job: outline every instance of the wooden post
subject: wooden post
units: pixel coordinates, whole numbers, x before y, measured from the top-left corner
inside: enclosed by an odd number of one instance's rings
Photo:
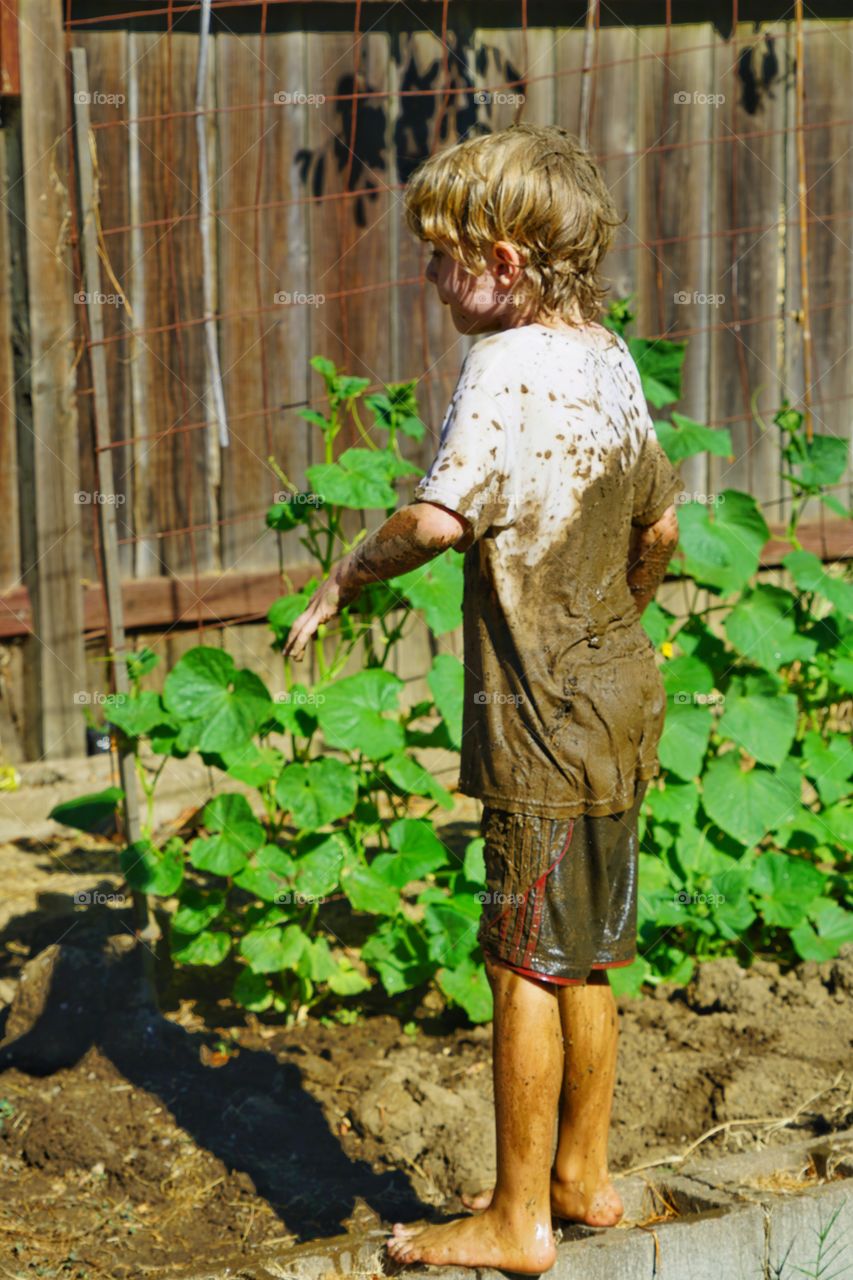
[[[81,247],[86,287],[86,299],[92,343],[90,354],[94,395],[94,412],[97,453],[96,470],[99,489],[98,505],[110,645],[115,693],[126,694],[131,690],[126,661],[127,649],[123,613],[121,574],[118,549],[117,507],[110,442],[110,420],[102,306],[96,213],[98,200],[93,159],[94,135],[90,128],[89,96],[86,50],[76,46],[71,50],[81,217]],[[134,753],[121,747],[119,754],[119,768],[124,797],[125,833],[128,844],[137,842],[141,835]],[[150,919],[146,896],[135,889],[132,893],[136,928],[146,945],[156,940],[157,930]]]
[[[29,385],[21,385],[16,402],[21,470],[23,574],[33,606],[35,635],[26,643],[25,678],[29,755],[61,757],[85,754],[85,725],[79,706],[85,685],[81,568],[80,513],[75,362],[74,278],[69,250],[68,149],[68,95],[61,6],[54,0],[20,0],[19,44],[22,92],[21,106],[22,170],[25,222],[25,269],[29,331]]]

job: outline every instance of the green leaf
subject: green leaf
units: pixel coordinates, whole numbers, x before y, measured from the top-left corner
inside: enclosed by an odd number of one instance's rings
[[[222,650],[202,645],[187,652],[178,662],[166,678],[163,697],[167,709],[183,720],[199,725],[198,746],[201,751],[217,752],[236,748],[250,738],[268,715],[272,704],[269,693],[262,681],[248,669],[237,669],[230,655]]]
[[[413,881],[421,879],[447,865],[448,853],[429,822],[416,819],[403,818],[394,823],[389,831],[390,843],[396,852],[380,854],[371,862],[371,870],[386,883],[400,889]]]
[[[654,787],[647,790],[644,803],[650,811],[655,821],[659,823],[670,823],[679,828],[695,826],[699,797],[698,791],[694,781],[683,784],[668,780],[662,791]]]
[[[282,809],[290,813],[296,826],[302,831],[315,831],[339,818],[350,814],[355,807],[358,793],[357,777],[352,768],[336,758],[326,757],[304,765],[294,764],[286,766],[280,775],[276,788],[276,798]]]
[[[698,776],[701,771],[712,724],[711,712],[706,706],[694,705],[690,702],[679,702],[673,701],[668,706],[663,730],[658,748],[659,763],[669,773],[686,780],[690,780]]]
[[[312,836],[305,840],[300,841],[300,847],[310,850],[298,858],[296,868],[296,889],[299,895],[308,900],[312,900],[324,897],[337,887],[340,877],[340,871],[348,846],[344,838],[338,833],[325,837]]]
[[[382,768],[394,785],[404,794],[413,795],[430,796],[446,810],[452,809],[454,804],[453,796],[417,761],[402,751],[382,761]]]
[[[404,732],[399,720],[390,720],[382,713],[397,710],[399,695],[405,683],[390,671],[370,669],[337,681],[323,688],[324,700],[317,706],[317,716],[329,746],[362,752],[371,760],[380,760],[403,748]]]
[[[651,965],[644,957],[638,956],[630,965],[608,968],[608,980],[615,996],[625,995],[631,997],[641,996],[643,984],[649,981],[653,972]]]
[[[718,456],[729,457],[732,453],[731,432],[727,429],[712,429],[674,411],[672,415],[673,422],[655,421],[654,425],[657,437],[674,466],[687,458],[705,452]]]
[[[284,758],[281,752],[274,748],[266,746],[260,749],[254,742],[249,741],[235,749],[221,753],[220,759],[224,770],[234,779],[259,789],[265,785],[279,773]]]
[[[125,848],[120,855],[120,865],[126,880],[130,887],[142,893],[168,897],[176,893],[183,879],[184,867],[183,844],[179,838],[173,837],[161,851],[148,840],[141,840]]]
[[[288,692],[277,694],[274,700],[273,718],[283,731],[307,738],[311,737],[317,727],[318,721],[316,711],[317,702],[322,701],[324,695],[309,689],[305,684],[295,683]]]
[[[799,444],[804,456],[798,460],[792,460],[792,470],[799,481],[805,488],[816,488],[833,485],[841,479],[847,466],[849,453],[849,444],[848,439],[819,434],[814,434],[810,443],[802,435]]]
[[[110,787],[98,792],[85,795],[56,805],[50,810],[48,817],[69,827],[89,832],[96,832],[115,816],[116,807],[124,799],[124,791],[118,787]]]
[[[748,889],[751,872],[749,868],[736,867],[711,876],[710,882],[710,892],[724,900],[711,905],[711,915],[721,935],[729,941],[740,937],[756,918],[756,913],[749,898]]]
[[[371,982],[354,967],[345,956],[340,961],[335,971],[328,977],[328,985],[332,991],[341,996],[349,996],[357,994],[370,988]]]
[[[772,851],[763,852],[753,865],[750,887],[760,898],[759,907],[766,924],[792,928],[804,919],[809,904],[822,893],[827,877],[812,864],[794,855],[779,853]]]
[[[627,344],[639,370],[644,395],[651,404],[658,408],[677,401],[681,395],[681,372],[687,343],[664,340],[651,340],[635,337],[629,337]]]
[[[437,707],[446,724],[451,743],[457,751],[461,744],[464,688],[464,666],[454,655],[446,653],[435,655],[427,680]]]
[[[689,696],[695,693],[710,693],[714,687],[714,676],[712,670],[698,658],[693,656],[682,656],[666,661],[660,669],[661,675],[666,692],[678,703],[692,703],[696,700]]]
[[[177,728],[168,712],[164,708],[159,694],[146,689],[135,696],[124,694],[109,695],[104,704],[104,714],[107,721],[120,729],[129,737],[139,737],[160,726]]]
[[[345,893],[352,906],[357,910],[373,914],[393,916],[398,911],[400,903],[400,894],[398,889],[388,883],[370,867],[357,863],[353,863],[341,872],[341,883]]]
[[[196,839],[190,846],[189,855],[192,865],[201,870],[224,876],[230,876],[244,867],[250,854],[265,842],[265,832],[253,813],[245,797],[234,793],[217,796],[206,805],[202,816],[206,827],[215,833],[212,837]]]
[[[821,799],[825,805],[830,805],[850,793],[849,780],[853,774],[853,748],[847,736],[840,734],[830,734],[825,743],[819,732],[811,731],[803,739],[802,771],[814,782]]]
[[[251,969],[255,974],[272,973],[296,968],[308,943],[307,935],[294,923],[283,928],[276,926],[253,930],[243,936],[239,945],[240,954],[247,960]]]
[[[745,772],[740,768],[738,751],[731,751],[709,763],[703,779],[703,805],[709,817],[723,831],[747,847],[757,844],[791,808],[791,798],[789,790],[776,774],[759,766]]]
[[[826,836],[847,853],[853,854],[853,808],[847,800],[833,805],[823,811],[820,815],[816,815],[824,830]]]
[[[180,904],[171,921],[172,928],[180,934],[189,935],[197,934],[203,930],[224,911],[226,903],[225,896],[222,892],[203,893],[192,887],[186,887],[180,896]]]
[[[758,569],[761,550],[771,534],[757,503],[750,495],[733,490],[724,490],[713,504],[690,502],[679,505],[679,545],[685,556],[682,568],[700,583],[716,588],[726,595],[741,590]]]
[[[670,628],[675,619],[674,615],[670,613],[653,600],[648,605],[642,614],[640,621],[655,649],[660,649],[661,645],[667,640]]]
[[[484,885],[486,880],[486,871],[484,857],[485,840],[481,837],[477,837],[467,845],[463,864],[463,875],[468,882],[477,885]]]
[[[462,620],[463,572],[463,556],[451,549],[416,569],[388,580],[388,586],[407,598],[413,608],[423,611],[427,625],[436,636],[444,634],[458,627]]]
[[[439,964],[455,967],[476,949],[478,928],[481,912],[481,906],[474,893],[449,899],[439,890],[429,890],[420,896],[419,901],[428,903],[423,920],[430,937],[429,944],[430,955]]]
[[[770,671],[774,671],[798,658],[805,659],[813,655],[817,647],[816,639],[796,633],[795,598],[782,588],[767,584],[761,584],[744,594],[724,620],[724,627],[731,643],[743,654]]]
[[[290,895],[290,882],[296,871],[296,862],[292,857],[275,845],[265,845],[257,853],[253,859],[234,876],[234,884],[266,902],[275,903]]]
[[[124,658],[129,678],[134,682],[140,680],[158,665],[160,658],[152,649],[147,646],[143,645],[139,650],[125,653]]]
[[[429,955],[426,941],[413,923],[398,917],[393,924],[387,922],[369,936],[362,949],[362,959],[377,972],[386,992],[392,996],[421,985],[433,973],[435,966]]]
[[[243,968],[234,984],[232,991],[235,1002],[242,1007],[253,1012],[263,1012],[273,1004],[273,992],[269,986],[267,978],[263,975],[254,973],[250,968]]]
[[[316,464],[306,468],[306,476],[313,489],[327,502],[339,506],[360,510],[393,508],[397,501],[396,492],[390,483],[392,463],[383,450],[375,450],[351,448],[342,453],[336,462]]]
[[[462,1007],[472,1022],[481,1023],[489,1021],[493,1015],[492,995],[483,965],[474,961],[470,957],[454,968],[440,968],[437,974],[437,982],[444,995],[453,1003]]]
[[[762,763],[775,766],[779,766],[788,754],[796,732],[798,712],[797,698],[792,694],[778,692],[778,681],[764,674],[733,678],[725,697],[725,708],[718,725],[719,734],[732,740]]]
[[[783,557],[782,563],[791,574],[796,584],[800,590],[819,593],[832,603],[842,614],[848,616],[853,615],[853,584],[828,572],[819,557],[809,551],[795,550]]]
[[[225,933],[206,930],[192,936],[185,936],[175,932],[172,937],[171,954],[173,959],[181,963],[194,965],[215,966],[222,962],[231,949],[231,938]]]

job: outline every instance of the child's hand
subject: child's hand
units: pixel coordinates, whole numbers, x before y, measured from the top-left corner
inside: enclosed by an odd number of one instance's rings
[[[347,581],[347,568],[351,557],[347,556],[335,566],[329,578],[317,589],[306,608],[293,623],[282,651],[284,656],[297,661],[302,659],[306,646],[319,627],[330,620],[357,597],[361,587],[349,585]]]

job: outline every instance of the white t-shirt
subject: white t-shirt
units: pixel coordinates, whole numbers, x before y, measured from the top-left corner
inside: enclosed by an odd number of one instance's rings
[[[574,332],[533,324],[480,337],[469,350],[441,428],[438,455],[414,490],[414,499],[437,502],[466,517],[473,528],[465,541],[464,645],[465,683],[460,790],[492,807],[556,818],[621,812],[632,805],[637,782],[658,773],[657,747],[665,714],[665,694],[652,649],[626,582],[631,524],[653,524],[683,487],[656,436],[643,395],[639,373],[624,340],[600,325]]]

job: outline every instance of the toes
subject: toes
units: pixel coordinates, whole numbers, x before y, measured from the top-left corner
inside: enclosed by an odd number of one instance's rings
[[[416,1234],[421,1228],[416,1225],[409,1224],[395,1223],[392,1228],[394,1237],[399,1238],[407,1238]]]

